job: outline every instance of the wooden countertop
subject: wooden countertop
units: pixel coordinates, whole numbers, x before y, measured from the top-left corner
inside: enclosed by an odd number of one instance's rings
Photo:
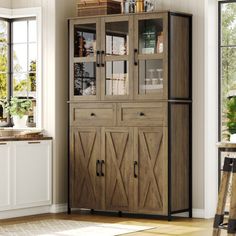
[[[16,141],[39,141],[48,140],[52,140],[52,137],[39,137],[41,136],[37,137],[26,137],[22,136],[24,137],[16,136],[10,136],[8,137],[0,137],[0,142]]]
[[[236,143],[228,142],[218,142],[217,145],[218,148],[235,148],[236,150]]]

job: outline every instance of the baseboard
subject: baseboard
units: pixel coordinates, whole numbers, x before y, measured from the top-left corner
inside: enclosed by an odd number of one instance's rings
[[[0,219],[4,219],[20,217],[26,216],[43,214],[50,213],[58,213],[67,212],[67,204],[52,204],[54,205],[46,206],[34,207],[22,209],[12,210],[8,210],[0,212]],[[205,218],[205,214],[204,209],[193,209],[193,218]],[[181,217],[188,217],[188,213],[186,212],[187,213],[182,213],[176,214],[174,215]]]
[[[193,209],[192,215],[193,213],[193,218],[205,218],[205,213],[204,209]],[[189,213],[187,212],[182,213],[174,214],[175,216],[182,217],[188,217],[189,215]]]
[[[43,214],[50,213],[59,213],[66,212],[67,210],[67,204],[54,204],[52,205],[36,207],[31,207],[22,209],[18,209],[10,210],[0,211],[0,219],[6,219],[20,217],[26,216]]]
[[[21,209],[17,209],[11,210],[1,211],[0,214],[0,219],[4,219],[20,217],[34,215],[36,215],[48,213],[50,212],[50,206],[41,206],[39,207],[33,207]]]
[[[67,204],[66,203],[64,204],[55,204],[51,205],[50,209],[50,213],[58,213],[67,212]]]
[[[201,219],[205,218],[205,210],[203,209],[193,209],[193,218],[203,218]]]

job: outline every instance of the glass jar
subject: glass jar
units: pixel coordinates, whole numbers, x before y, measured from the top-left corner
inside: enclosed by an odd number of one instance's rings
[[[143,12],[144,10],[144,0],[136,0],[135,11],[137,13]]]
[[[123,3],[123,13],[125,14],[129,14],[129,9],[130,11],[129,7],[130,9],[130,0],[124,0]]]

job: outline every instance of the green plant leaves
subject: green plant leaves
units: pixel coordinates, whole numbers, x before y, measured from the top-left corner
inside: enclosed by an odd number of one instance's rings
[[[21,99],[16,97],[12,97],[10,101],[4,100],[5,101],[1,101],[1,103],[5,111],[6,112],[10,114],[12,116],[19,116],[21,119],[25,114],[26,116],[31,109],[32,107],[32,101],[29,99]]]

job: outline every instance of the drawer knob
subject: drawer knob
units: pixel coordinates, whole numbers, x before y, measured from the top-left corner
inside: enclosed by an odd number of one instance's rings
[[[139,114],[140,116],[144,116],[146,115],[142,112],[140,112]]]
[[[95,113],[91,113],[90,115],[91,117],[95,117]]]

